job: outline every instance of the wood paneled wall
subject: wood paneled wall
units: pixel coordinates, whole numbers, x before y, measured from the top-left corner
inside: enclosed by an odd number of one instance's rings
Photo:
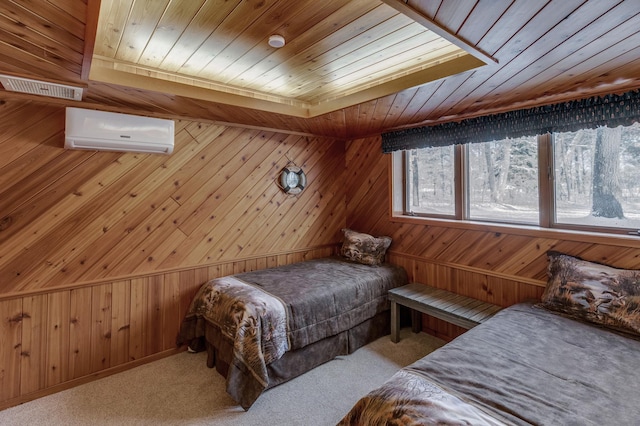
[[[586,235],[579,233],[506,229],[498,231],[488,226],[460,226],[434,223],[424,224],[418,220],[403,222],[390,220],[388,157],[381,152],[380,137],[348,141],[346,154],[347,168],[347,226],[377,235],[390,235],[393,239],[388,260],[404,266],[413,280],[505,306],[531,299],[540,299],[546,282],[548,260],[546,254],[551,249],[595,261],[623,268],[640,269],[640,242],[636,239]],[[429,318],[426,329],[446,339],[451,339],[462,332],[460,328]]]
[[[197,287],[208,278],[329,255],[333,252],[346,222],[344,142],[336,140],[181,120],[176,122],[176,149],[171,156],[64,150],[64,107],[9,99],[0,105],[0,374],[0,408],[169,353],[173,353],[178,325]],[[307,173],[308,187],[298,196],[285,195],[275,183],[280,171],[291,160]]]
[[[80,283],[209,264],[219,261],[292,251],[338,242],[345,221],[344,174],[344,143],[336,140],[187,121],[176,121],[176,149],[171,156],[128,153],[95,152],[64,150],[64,108],[18,101],[6,101],[0,108],[0,245],[0,296],[64,287]],[[291,160],[306,171],[308,187],[296,197],[283,193],[276,184],[280,171]]]
[[[539,298],[545,285],[547,264],[546,251],[552,249],[620,267],[640,269],[640,244],[629,239],[585,236],[580,234],[507,230],[498,232],[488,227],[390,221],[388,158],[381,153],[379,137],[342,141],[181,120],[177,122],[175,153],[171,156],[74,151],[63,150],[64,109],[58,106],[11,100],[0,105],[0,401],[0,409],[33,398],[173,353],[180,321],[197,287],[209,278],[332,254],[343,226],[393,238],[388,261],[406,267],[411,279],[505,306],[525,300]],[[309,179],[308,188],[298,197],[284,195],[274,183],[280,169],[291,160],[304,168]],[[463,331],[454,326],[425,317],[424,329],[449,340]]]

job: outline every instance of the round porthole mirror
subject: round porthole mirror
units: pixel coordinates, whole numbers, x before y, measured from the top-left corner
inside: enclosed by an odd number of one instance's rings
[[[302,169],[296,166],[288,165],[282,169],[279,179],[279,186],[285,193],[290,194],[297,194],[301,193],[304,189],[306,185],[306,176]]]

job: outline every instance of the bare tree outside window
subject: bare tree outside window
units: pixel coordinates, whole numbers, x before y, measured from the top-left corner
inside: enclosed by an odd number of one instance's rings
[[[412,174],[411,172],[412,182],[412,200],[411,205],[415,207],[420,207],[419,186],[419,175],[418,154],[417,150],[411,150],[411,166]]]
[[[554,134],[555,217],[556,223],[595,226],[638,229],[640,225],[640,124],[625,127],[588,129],[577,131]]]
[[[449,146],[442,147],[426,148],[409,151],[407,183],[409,186],[407,194],[409,198],[407,209],[413,213],[451,216],[455,211],[455,182],[454,159],[454,146]]]
[[[612,129],[601,127],[596,130],[594,160],[593,185],[593,201],[591,214],[596,217],[615,218],[624,219],[623,209],[618,199],[620,193],[619,178],[619,156],[621,140],[622,127],[620,126]]]

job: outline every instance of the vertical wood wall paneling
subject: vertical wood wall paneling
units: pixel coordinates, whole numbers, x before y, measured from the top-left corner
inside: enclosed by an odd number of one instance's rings
[[[17,397],[20,393],[21,382],[20,369],[21,364],[23,315],[23,302],[21,299],[13,300],[0,301],[0,341],[2,341],[2,349],[0,352],[0,401]]]
[[[152,354],[161,352],[163,345],[164,324],[162,322],[162,317],[161,306],[164,295],[164,275],[155,275],[147,278],[147,294],[145,312],[146,317],[145,322],[144,345],[144,355],[148,356]]]
[[[129,280],[112,282],[111,329],[110,363],[112,367],[127,363],[129,359],[130,331],[131,305],[131,283]]]
[[[164,274],[163,292],[163,296],[160,302],[161,304],[159,311],[161,315],[162,332],[162,338],[160,351],[171,349],[176,346],[176,336],[178,335],[180,322],[182,319],[181,312],[180,273],[171,273],[169,274]]]
[[[19,351],[20,359],[20,363],[16,371],[20,378],[20,394],[28,393],[46,387],[47,355],[47,333],[48,329],[47,324],[48,300],[47,295],[36,295],[23,298],[21,304],[22,310],[20,314],[22,320],[22,324],[21,346]]]
[[[92,333],[93,329],[92,312],[92,287],[72,289],[70,292],[70,332],[69,375],[70,379],[81,377],[89,374],[92,370]]]
[[[47,388],[64,382],[69,379],[68,373],[69,337],[70,295],[70,291],[62,291],[48,294],[47,301],[47,340],[46,338],[47,369],[45,374]]]
[[[179,304],[179,319],[182,319],[185,315],[190,305],[191,301],[200,287],[200,285],[210,279],[216,278],[223,275],[217,271],[217,268],[208,268],[207,273],[197,277],[197,271],[191,270],[178,272],[166,275],[166,280],[171,284],[175,279],[179,284],[180,295]]]
[[[146,314],[148,283],[148,278],[136,278],[131,280],[130,328],[129,341],[129,360],[137,360],[145,357],[146,329]]]
[[[101,371],[110,367],[111,343],[112,327],[111,329],[112,313],[112,284],[104,284],[92,287],[91,302],[92,325],[91,342],[91,372]]]

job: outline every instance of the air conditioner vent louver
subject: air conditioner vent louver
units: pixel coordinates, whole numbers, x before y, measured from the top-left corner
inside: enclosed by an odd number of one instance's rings
[[[70,86],[47,82],[35,80],[4,75],[0,75],[0,82],[7,91],[12,91],[31,94],[40,95],[78,101],[82,100],[82,95],[83,89],[79,87]]]

